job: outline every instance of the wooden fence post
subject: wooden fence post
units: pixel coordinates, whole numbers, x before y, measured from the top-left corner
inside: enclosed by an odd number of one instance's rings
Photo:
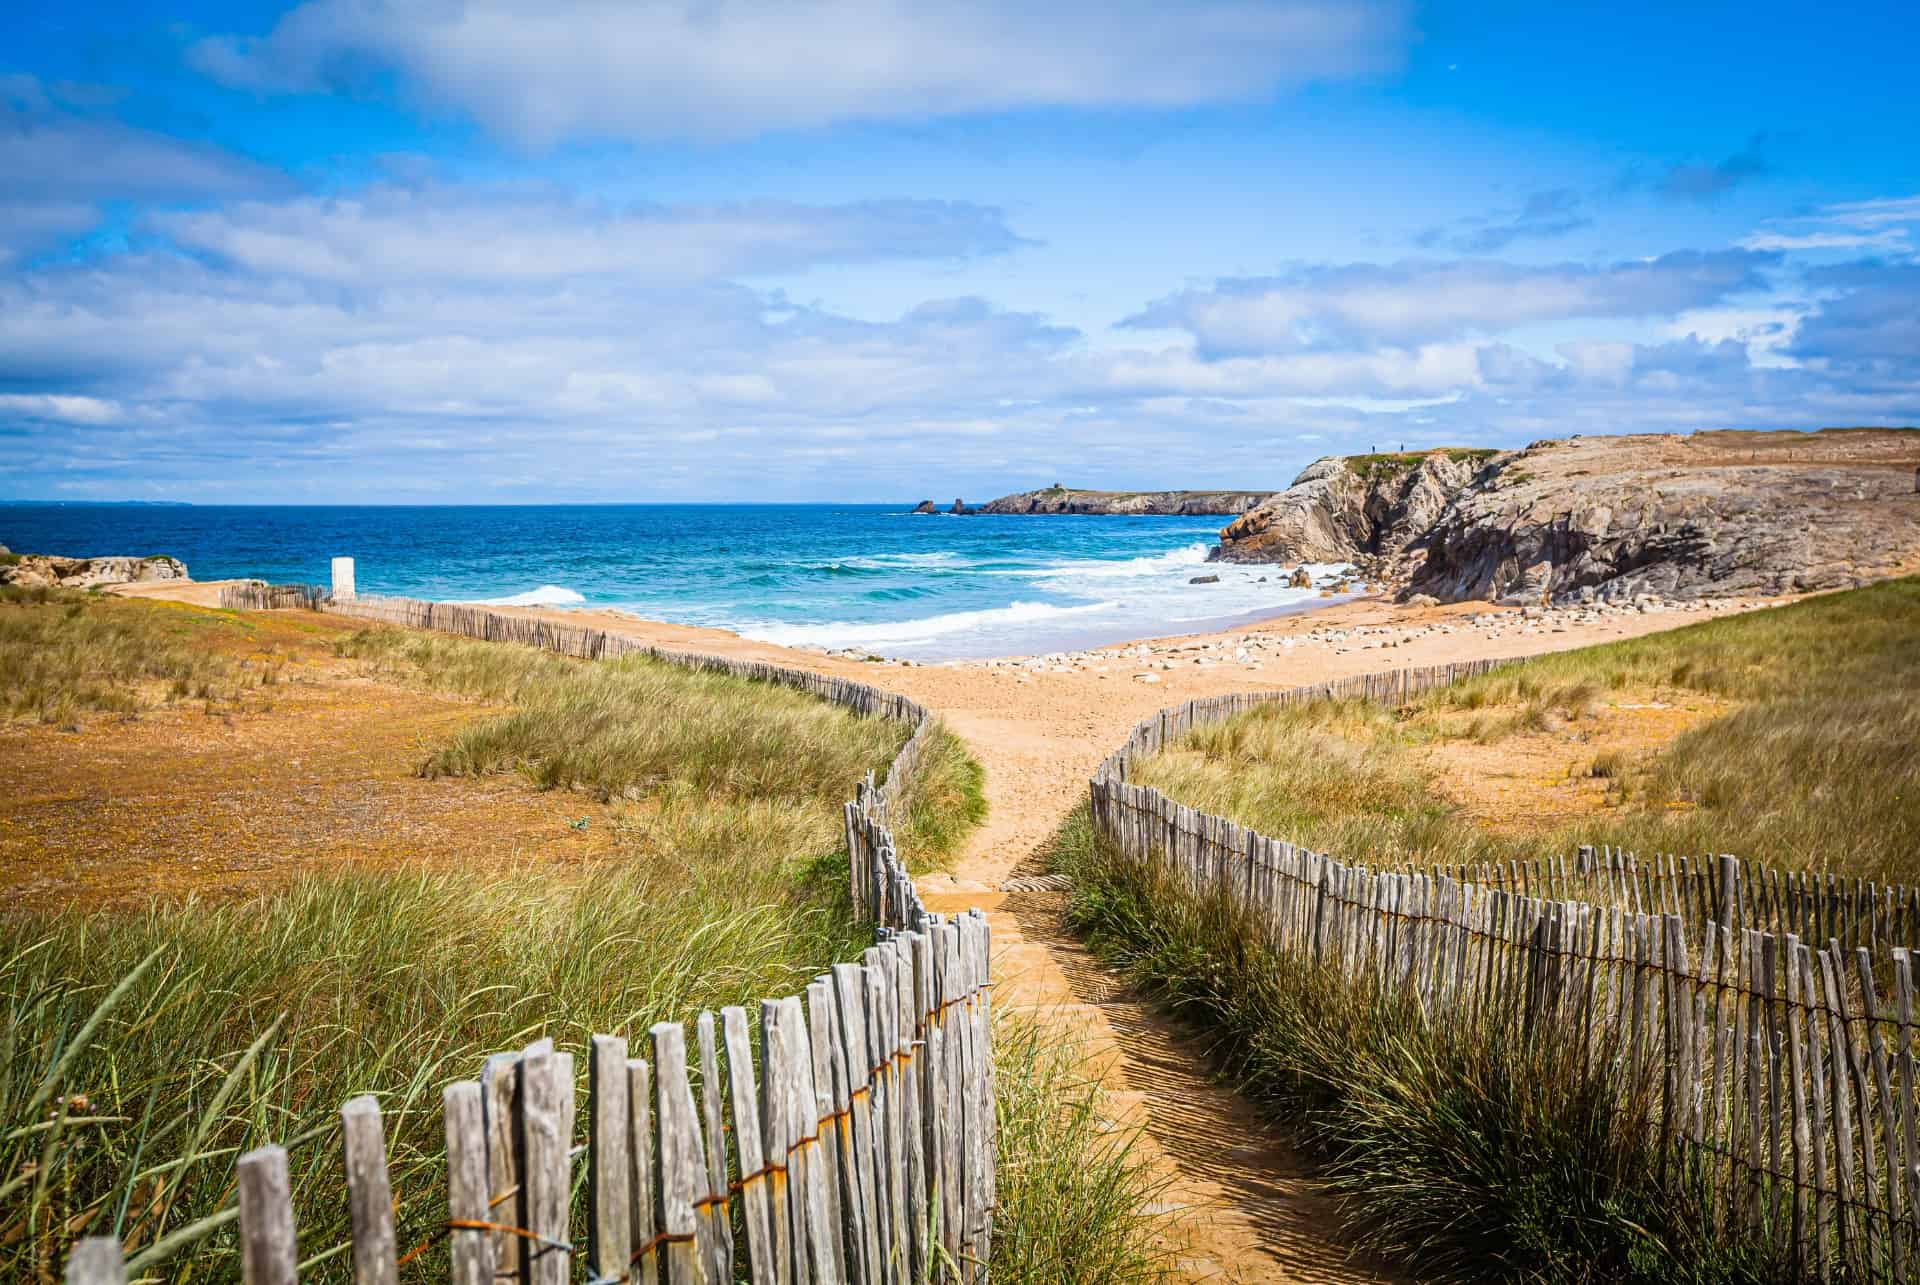
[[[82,1238],[73,1248],[68,1259],[64,1275],[65,1285],[125,1285],[127,1279],[121,1245],[116,1239],[110,1236]]]
[[[457,1224],[490,1221],[485,1130],[481,1085],[473,1080],[450,1084],[443,1093],[443,1113],[448,1156],[448,1213],[450,1225],[449,1238],[450,1277],[452,1285],[490,1285],[493,1279],[493,1252],[488,1232],[475,1228],[461,1228]]]
[[[352,1232],[352,1268],[355,1285],[397,1285],[396,1250],[392,1197],[387,1171],[383,1128],[377,1100],[371,1095],[362,1095],[347,1102],[341,1111],[342,1137]]]
[[[245,1285],[294,1285],[297,1280],[297,1242],[292,1205],[287,1152],[278,1145],[263,1146],[241,1156],[236,1167],[238,1193],[242,1279]]]
[[[609,1035],[595,1035],[591,1037],[589,1071],[589,1261],[595,1277],[615,1279],[628,1272],[632,1248],[631,1237],[632,1163],[628,1150],[631,1139],[631,1108],[627,1070],[627,1040]]]

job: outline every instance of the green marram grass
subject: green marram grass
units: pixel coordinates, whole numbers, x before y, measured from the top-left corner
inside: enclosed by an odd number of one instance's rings
[[[1398,711],[1360,700],[1262,708],[1198,731],[1130,768],[1130,778],[1192,806],[1376,869],[1565,855],[1581,844],[1611,844],[1643,853],[1734,853],[1748,860],[1905,883],[1920,879],[1920,605],[1920,579],[1906,578],[1620,642],[1539,657],[1428,693]],[[1681,704],[1704,697],[1733,703],[1730,711],[1694,726],[1656,753],[1635,757],[1599,745],[1570,768],[1609,781],[1613,804],[1603,814],[1536,834],[1499,834],[1476,825],[1433,788],[1422,751],[1451,739],[1494,743],[1519,731],[1577,726],[1624,691]]]
[[[379,630],[354,635],[341,648],[388,672],[511,707],[425,755],[425,773],[520,771],[542,786],[579,788],[607,800],[617,853],[583,867],[525,866],[487,872],[347,870],[305,877],[272,891],[227,902],[159,901],[137,912],[14,911],[0,921],[0,1277],[57,1278],[64,1249],[83,1233],[119,1235],[138,1265],[170,1280],[233,1279],[233,1227],[205,1225],[232,1207],[234,1157],[267,1140],[289,1145],[304,1254],[325,1255],[347,1234],[335,1119],[341,1102],[364,1091],[379,1095],[386,1115],[402,1238],[427,1239],[445,1210],[438,1097],[447,1080],[475,1075],[484,1055],[547,1035],[578,1049],[594,1031],[641,1039],[651,1022],[797,991],[828,962],[855,958],[864,941],[847,908],[840,808],[855,777],[884,769],[906,732],[781,688],[641,661],[586,665],[522,648]],[[933,846],[910,857],[938,861],[981,811],[978,770],[944,732],[902,831]],[[99,619],[61,606],[33,626],[40,641],[118,656],[119,634],[95,642]],[[344,1278],[338,1254],[314,1265],[311,1279]]]
[[[1763,1282],[1779,1278],[1755,1245],[1706,1241],[1703,1212],[1658,1186],[1659,1163],[1649,1130],[1630,1124],[1639,1091],[1605,1058],[1588,1060],[1568,1041],[1523,1041],[1510,1026],[1461,1014],[1432,1022],[1407,992],[1356,987],[1307,958],[1265,949],[1259,929],[1223,896],[1198,896],[1162,869],[1125,860],[1097,838],[1083,806],[1061,829],[1049,858],[1053,869],[1072,878],[1070,921],[1100,957],[1175,1011],[1211,1031],[1220,1071],[1322,1164],[1347,1239],[1429,1281],[1562,1283]]]

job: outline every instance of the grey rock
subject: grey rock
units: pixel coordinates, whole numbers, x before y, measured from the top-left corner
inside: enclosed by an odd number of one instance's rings
[[[1220,582],[1220,577],[1217,575],[1202,575],[1198,576],[1190,577],[1188,583],[1193,585],[1216,584]]]
[[[1920,548],[1920,501],[1906,479],[1920,457],[1920,429],[1591,437],[1544,441],[1484,459],[1447,455],[1320,460],[1303,472],[1294,486],[1224,529],[1216,556],[1228,561],[1371,560],[1369,573],[1442,601],[1478,599],[1527,604],[1557,599],[1630,605],[1637,594],[1684,602],[1701,597],[1781,594],[1838,588],[1893,573]]]
[[[52,555],[25,555],[12,565],[0,566],[0,584],[74,588],[82,588],[129,583],[182,580],[189,578],[186,566],[177,559],[162,554],[144,557],[112,556],[89,558],[71,558]]]

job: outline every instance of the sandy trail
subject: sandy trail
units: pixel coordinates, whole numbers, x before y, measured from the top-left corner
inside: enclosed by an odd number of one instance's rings
[[[655,624],[607,613],[605,625],[661,643],[772,660],[861,679],[921,700],[964,738],[984,768],[989,813],[949,872],[924,876],[918,884],[929,909],[948,911],[978,906],[988,911],[995,949],[996,1004],[1024,1009],[1078,1042],[1088,1073],[1109,1089],[1123,1125],[1139,1127],[1140,1147],[1164,1181],[1173,1253],[1190,1279],[1237,1282],[1365,1282],[1395,1279],[1393,1271],[1356,1257],[1341,1239],[1311,1166],[1237,1095],[1212,1082],[1201,1038],[1166,1018],[1098,964],[1061,923],[1065,897],[1058,891],[1002,891],[1008,879],[1040,872],[1038,854],[1085,792],[1092,771],[1140,719],[1169,704],[1228,691],[1278,688],[1378,669],[1550,651],[1691,624],[1699,616],[1643,615],[1530,636],[1431,635],[1382,651],[1297,648],[1286,668],[1222,666],[1164,673],[1159,684],[1140,683],[1123,664],[1106,673],[1033,674],[976,667],[893,667],[850,661],[751,642],[721,631]],[[1236,631],[1303,634],[1320,625],[1418,624],[1475,614],[1484,604],[1419,609],[1361,600]]]
[[[1201,1039],[1164,1017],[1098,964],[1062,925],[1062,892],[1001,890],[1011,877],[1039,873],[1038,853],[1085,792],[1091,772],[1140,719],[1169,704],[1226,691],[1275,689],[1368,671],[1493,656],[1532,654],[1644,634],[1697,621],[1698,615],[1647,614],[1494,639],[1473,631],[1431,634],[1380,650],[1298,647],[1283,665],[1197,667],[1164,672],[1156,684],[1138,682],[1124,663],[1103,674],[1083,672],[1025,674],[1005,668],[877,665],[753,642],[723,631],[643,621],[617,612],[593,612],[593,623],[661,645],[772,661],[860,679],[911,696],[932,709],[965,739],[984,769],[989,818],[974,833],[951,871],[922,877],[918,885],[930,910],[985,909],[993,932],[996,1004],[1026,1010],[1079,1045],[1087,1072],[1110,1090],[1122,1126],[1138,1126],[1141,1152],[1163,1180],[1171,1250],[1190,1279],[1237,1282],[1365,1282],[1395,1279],[1395,1272],[1355,1256],[1343,1241],[1311,1167],[1236,1095],[1211,1081]],[[1375,599],[1362,599],[1229,632],[1302,635],[1319,626],[1414,625],[1462,618],[1487,609],[1483,603],[1407,609]],[[522,609],[527,614],[579,625],[585,612]],[[173,593],[143,586],[144,596],[184,596]]]

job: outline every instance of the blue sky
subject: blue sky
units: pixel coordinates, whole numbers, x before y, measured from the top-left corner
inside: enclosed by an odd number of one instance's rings
[[[1573,433],[1920,423],[1920,97],[1909,90],[1910,6],[1646,6],[1102,0],[950,5],[879,0],[309,0],[301,5],[27,3],[0,12],[0,497],[319,502],[973,498],[1032,485],[1280,486],[1316,455],[1404,445],[1508,445]]]

